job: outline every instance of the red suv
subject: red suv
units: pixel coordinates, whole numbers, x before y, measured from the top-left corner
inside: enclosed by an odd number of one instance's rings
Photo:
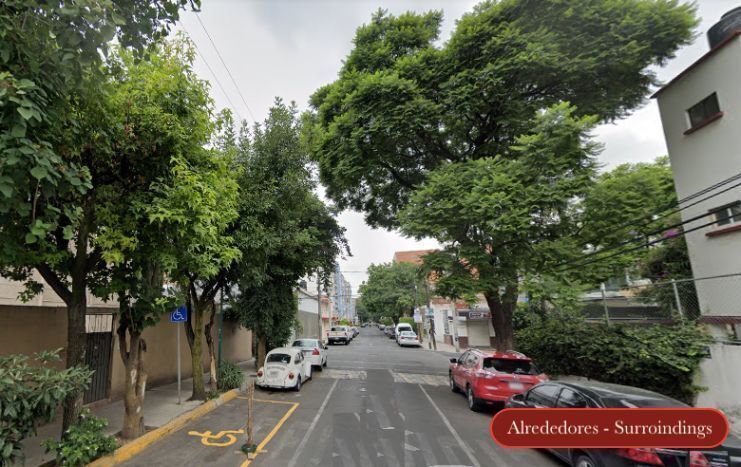
[[[480,410],[485,405],[502,404],[512,395],[522,393],[535,385],[548,379],[546,375],[538,373],[531,359],[518,352],[512,351],[500,352],[493,350],[470,349],[457,358],[450,358],[449,379],[450,387],[453,392],[465,391],[468,401],[469,408],[474,411]]]

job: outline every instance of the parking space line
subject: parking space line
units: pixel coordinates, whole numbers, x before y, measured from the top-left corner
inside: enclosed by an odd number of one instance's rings
[[[471,448],[466,444],[439,407],[433,400],[421,384],[417,384],[437,412],[450,432],[454,437],[459,446],[466,454],[474,467],[479,467],[481,465],[475,457]]]
[[[263,400],[266,402],[291,404],[292,406],[287,412],[273,428],[270,432],[256,448],[255,455],[258,455],[270,441],[277,433],[283,425],[298,407],[301,403],[295,402],[275,401]],[[251,461],[250,459],[246,459],[241,465],[241,467],[246,467],[250,465]],[[253,399],[256,401],[261,401],[257,399]]]
[[[287,467],[295,467],[298,458],[305,446],[318,421],[339,381],[339,379],[335,379],[335,381],[331,387],[310,425],[306,431],[304,436],[296,450]]]
[[[292,405],[297,403],[289,401],[274,400],[264,399],[260,399],[254,398],[253,401],[258,402],[268,403],[279,404]],[[245,396],[238,396],[235,398],[239,399],[243,399],[245,400],[249,399]]]

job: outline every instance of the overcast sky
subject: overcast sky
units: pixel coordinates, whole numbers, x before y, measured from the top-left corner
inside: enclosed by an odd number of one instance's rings
[[[300,109],[305,109],[310,95],[320,86],[335,80],[342,61],[350,51],[355,30],[358,26],[369,21],[372,13],[380,7],[396,14],[408,11],[443,10],[445,19],[441,37],[446,41],[460,16],[479,2],[464,0],[203,0],[200,18],[237,84],[239,92],[231,80],[214,47],[193,12],[183,13],[181,24],[194,41],[203,57],[198,57],[196,67],[198,74],[212,83],[212,92],[218,107],[232,107],[244,119],[262,121],[276,96],[297,103]],[[650,161],[666,152],[658,108],[654,101],[648,100],[646,104],[627,118],[616,123],[599,127],[594,136],[606,146],[600,158],[607,169],[623,162]],[[341,261],[341,266],[354,291],[366,276],[352,271],[364,271],[370,263],[390,262],[394,251],[436,247],[435,241],[418,242],[393,232],[372,229],[364,223],[362,213],[346,212],[340,216],[341,225],[345,226],[353,256]],[[676,58],[657,73],[665,83],[709,50],[704,32],[725,12],[741,4],[741,0],[698,0],[698,12],[702,20],[693,44],[680,50]],[[222,91],[214,80],[214,73],[226,92]]]

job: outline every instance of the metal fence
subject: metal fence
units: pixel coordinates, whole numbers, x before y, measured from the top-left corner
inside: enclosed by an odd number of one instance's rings
[[[695,320],[702,315],[741,316],[741,273],[700,278],[683,279],[653,282],[649,281],[639,281],[627,286],[609,288],[603,285],[601,289],[593,291],[587,294],[583,303],[583,312],[590,320],[633,321],[673,321],[683,319]]]

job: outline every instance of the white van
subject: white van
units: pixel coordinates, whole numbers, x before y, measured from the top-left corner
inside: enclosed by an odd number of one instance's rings
[[[399,341],[399,336],[402,331],[409,331],[414,332],[414,329],[410,324],[406,323],[400,323],[396,325],[395,332],[395,337],[397,344]]]

